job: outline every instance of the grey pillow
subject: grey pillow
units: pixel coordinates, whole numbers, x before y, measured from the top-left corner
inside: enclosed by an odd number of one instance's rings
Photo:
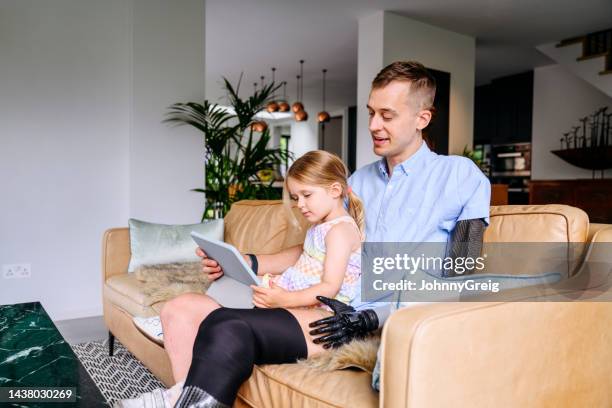
[[[144,265],[165,264],[176,262],[191,262],[199,260],[195,253],[196,245],[190,235],[191,231],[195,231],[209,238],[220,240],[224,240],[224,226],[223,219],[215,220],[200,224],[180,225],[170,225],[151,223],[130,218],[129,224],[131,255],[128,272],[133,272],[137,268]]]

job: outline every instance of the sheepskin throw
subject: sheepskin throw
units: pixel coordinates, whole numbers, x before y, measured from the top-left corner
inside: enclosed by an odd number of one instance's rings
[[[162,301],[166,301],[184,293],[205,293],[210,284],[207,275],[203,273],[199,262],[188,262],[186,263],[176,263],[149,265],[144,265],[137,268],[134,273],[136,278],[143,283],[143,291],[147,297],[149,305]]]
[[[354,340],[335,349],[318,354],[299,361],[298,364],[323,371],[331,371],[348,368],[357,368],[372,373],[377,359],[377,353],[380,343],[380,331],[361,340]]]

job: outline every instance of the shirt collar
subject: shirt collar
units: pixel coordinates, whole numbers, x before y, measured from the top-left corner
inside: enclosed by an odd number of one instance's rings
[[[425,141],[423,141],[419,149],[411,156],[403,162],[399,164],[395,167],[396,169],[400,168],[405,175],[418,172],[425,167],[429,159],[436,154],[430,150]],[[378,161],[378,166],[380,173],[386,177],[388,177],[387,168],[385,160],[385,157]]]

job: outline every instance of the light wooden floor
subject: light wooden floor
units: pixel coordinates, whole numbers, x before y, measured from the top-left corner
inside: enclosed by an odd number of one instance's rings
[[[103,317],[99,316],[90,317],[58,321],[54,322],[60,332],[69,344],[76,344],[89,341],[106,339],[108,335],[108,332],[104,324]]]

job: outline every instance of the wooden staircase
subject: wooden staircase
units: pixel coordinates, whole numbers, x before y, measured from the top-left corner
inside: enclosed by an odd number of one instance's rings
[[[598,73],[601,75],[605,75],[612,74],[612,29],[608,29],[606,30],[600,31],[581,36],[565,39],[556,44],[556,47],[562,47],[577,44],[582,44],[582,55],[575,60],[582,61],[600,57],[604,57],[604,69]]]

